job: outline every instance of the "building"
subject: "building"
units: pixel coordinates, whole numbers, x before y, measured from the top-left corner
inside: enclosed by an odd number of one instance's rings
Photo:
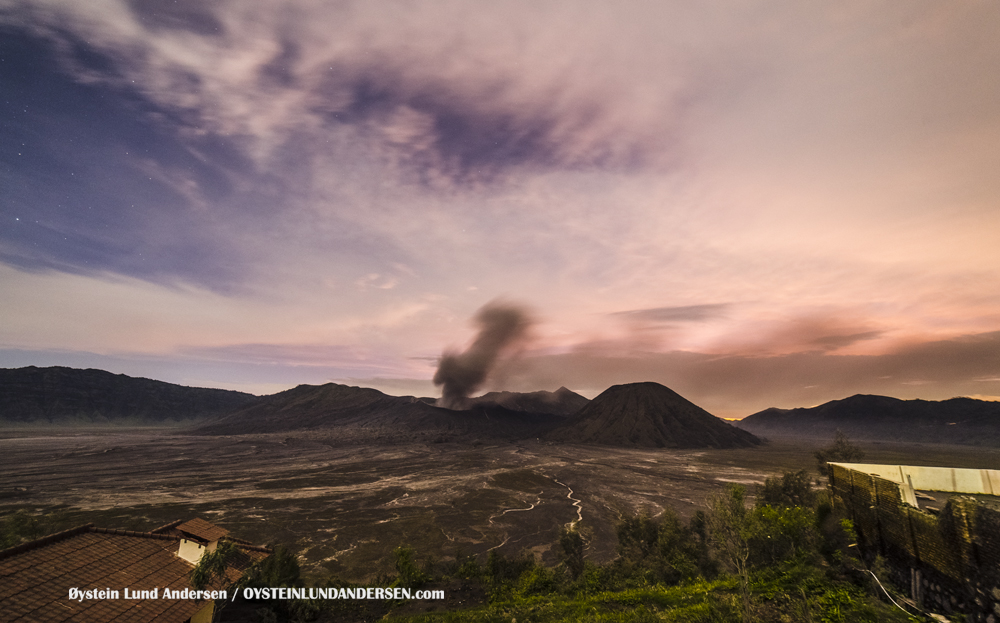
[[[854,523],[863,555],[870,561],[880,554],[888,564],[892,582],[909,595],[914,603],[929,610],[965,615],[969,622],[1000,623],[1000,471],[995,470],[870,464],[830,463],[830,483],[835,502],[843,508]]]
[[[207,623],[212,621],[215,600],[195,594],[189,578],[196,563],[206,552],[214,551],[221,541],[228,540],[236,546],[236,555],[228,561],[227,580],[234,581],[253,563],[269,556],[270,550],[230,537],[227,531],[201,519],[176,521],[149,532],[97,528],[90,524],[41,538],[0,552],[0,620],[43,622],[84,621]],[[217,581],[208,591],[223,589],[221,583]]]

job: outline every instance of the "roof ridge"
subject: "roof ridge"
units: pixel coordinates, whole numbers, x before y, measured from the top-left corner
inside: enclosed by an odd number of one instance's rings
[[[161,526],[150,531],[152,533],[159,533],[168,529],[173,528],[180,524],[186,521],[182,518],[168,523]]]
[[[152,532],[143,532],[120,529],[110,528],[92,527],[88,532],[103,534],[109,534],[134,537],[158,539],[159,540],[168,540],[179,541],[181,537],[174,535],[160,534]]]
[[[89,523],[41,537],[0,551],[0,561],[28,551],[44,547],[53,543],[85,533],[107,534],[159,540],[179,541],[183,538],[179,535],[159,534],[154,531],[146,532],[109,528],[95,527],[93,523]],[[228,540],[241,550],[260,552],[270,554],[274,551],[268,547],[254,545],[246,541],[225,535],[220,540]],[[157,529],[169,528],[170,524]]]
[[[0,560],[2,560],[21,553],[45,546],[58,541],[89,531],[95,527],[93,523],[86,524],[48,535],[0,551]]]

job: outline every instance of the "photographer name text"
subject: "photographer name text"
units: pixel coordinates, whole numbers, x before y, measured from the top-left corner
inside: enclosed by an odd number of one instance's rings
[[[254,601],[300,599],[307,600],[438,600],[445,599],[444,590],[415,590],[399,587],[312,588],[266,587],[264,588],[243,588],[232,593],[233,600],[241,594],[245,599]],[[161,599],[182,600],[227,600],[231,596],[228,590],[203,590],[160,588],[138,590],[126,587],[122,589],[82,589],[75,587],[69,589],[69,600],[81,602],[85,600],[157,600]]]

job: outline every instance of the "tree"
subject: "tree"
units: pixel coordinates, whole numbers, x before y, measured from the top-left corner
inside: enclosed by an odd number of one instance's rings
[[[675,512],[669,508],[665,508],[661,518],[657,540],[658,552],[662,561],[661,574],[664,581],[671,584],[695,577],[698,573],[700,553],[699,544],[692,527],[683,525]]]
[[[828,473],[828,462],[858,462],[864,459],[865,453],[857,446],[852,443],[842,431],[837,429],[834,441],[832,445],[816,452],[814,456],[817,460],[818,464],[818,471],[825,477]]]
[[[618,553],[621,559],[630,563],[637,563],[654,553],[657,547],[659,526],[646,512],[638,516],[625,518],[618,526],[616,531],[618,540]]]
[[[560,530],[559,543],[562,561],[573,580],[578,579],[584,570],[584,541],[579,531],[574,528],[567,529],[565,527]]]
[[[252,564],[232,587],[237,591],[241,587],[263,588],[300,587],[304,585],[301,575],[297,553],[281,544],[272,547],[271,555]],[[302,600],[280,600],[266,603],[254,613],[254,621],[265,623],[272,621],[285,621],[298,618],[292,616],[295,612],[309,607],[308,603]],[[305,617],[299,617],[305,620],[312,620]]]
[[[751,551],[750,540],[755,532],[754,516],[747,507],[745,501],[745,488],[739,485],[730,483],[724,492],[709,499],[709,511],[706,517],[710,535],[724,559],[736,573],[740,581],[741,597],[743,614],[746,621],[752,621],[750,590],[749,565]]]
[[[216,580],[224,588],[228,588],[232,583],[228,576],[231,560],[237,553],[237,548],[231,541],[221,540],[214,551],[204,553],[192,571],[190,578],[192,586],[197,590],[203,590]]]
[[[697,575],[702,556],[698,535],[692,527],[684,525],[672,509],[666,507],[659,518],[652,518],[645,514],[623,519],[617,528],[619,558],[615,563],[624,576],[641,577],[648,582],[660,582],[668,584],[676,584]]]
[[[246,586],[255,587],[299,587],[303,586],[297,554],[289,548],[279,544],[273,547],[271,555],[253,564],[244,575],[243,580]]]
[[[796,506],[811,507],[815,505],[816,497],[811,486],[811,480],[805,469],[797,472],[786,472],[780,477],[768,478],[758,490],[757,497],[757,506],[766,505],[774,507],[783,506]]]
[[[238,549],[233,542],[226,540],[221,540],[214,551],[204,553],[191,572],[190,579],[192,587],[196,590],[203,590],[215,583],[220,588],[227,591],[234,590],[238,591],[239,578],[232,579],[229,574],[232,560],[238,556]],[[228,600],[218,600],[212,615],[214,621],[218,617],[222,607],[227,604]]]

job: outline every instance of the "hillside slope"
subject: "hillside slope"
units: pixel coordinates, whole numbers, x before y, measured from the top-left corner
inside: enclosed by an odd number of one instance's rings
[[[852,438],[878,440],[883,439],[984,445],[1000,442],[1000,402],[985,401],[968,398],[955,398],[943,401],[906,400],[874,395],[857,395],[833,401],[811,408],[779,409],[771,408],[746,417],[738,423],[740,427],[755,433],[769,435],[830,436],[839,429]]]
[[[657,383],[646,382],[613,386],[595,398],[578,413],[547,435],[547,439],[555,441],[633,447],[678,448],[694,448],[705,447],[722,448],[745,447],[758,444],[759,440],[753,435],[734,427],[680,396],[668,388]]]
[[[76,424],[125,422],[132,423],[156,423],[217,417],[259,399],[251,394],[217,389],[195,388],[92,369],[76,369],[64,367],[31,367],[0,370],[0,421],[37,424],[52,423]]]
[[[519,438],[536,436],[565,420],[558,414],[516,411],[494,404],[475,405],[467,410],[453,410],[439,407],[422,398],[390,396],[374,389],[329,383],[321,386],[304,385],[266,397],[217,421],[196,429],[195,434],[227,435],[249,433],[266,433],[308,430],[314,431],[327,430],[354,436],[363,435],[391,438],[431,434],[448,438]]]

